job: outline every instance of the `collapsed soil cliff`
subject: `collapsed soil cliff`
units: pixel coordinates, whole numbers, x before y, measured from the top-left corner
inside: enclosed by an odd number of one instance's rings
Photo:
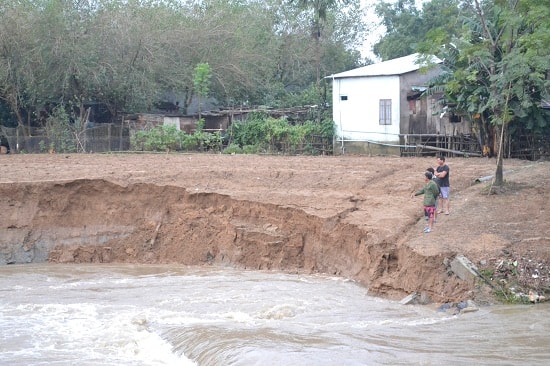
[[[422,198],[411,199],[411,192],[422,186],[422,175],[426,168],[435,164],[435,158],[299,157],[198,155],[25,155],[3,156],[0,161],[3,173],[0,184],[0,264],[40,261],[61,262],[88,262],[179,263],[189,265],[235,266],[241,268],[332,274],[353,279],[367,286],[372,294],[396,299],[413,292],[422,293],[437,302],[456,301],[474,297],[480,283],[462,280],[448,270],[448,260],[461,253],[478,265],[492,266],[519,260],[527,272],[525,286],[544,292],[549,286],[548,266],[550,254],[549,163],[506,161],[508,188],[499,195],[488,195],[482,185],[471,185],[476,178],[494,173],[494,160],[450,158],[452,191],[452,215],[440,217],[433,233],[423,234]]]

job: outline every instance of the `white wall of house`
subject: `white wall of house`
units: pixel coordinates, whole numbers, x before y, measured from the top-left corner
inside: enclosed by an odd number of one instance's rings
[[[398,143],[400,130],[400,91],[398,74],[389,76],[378,76],[339,78],[333,79],[333,118],[335,122],[338,136],[347,140],[384,142],[389,143]],[[379,120],[381,99],[391,99],[391,125],[381,125]]]

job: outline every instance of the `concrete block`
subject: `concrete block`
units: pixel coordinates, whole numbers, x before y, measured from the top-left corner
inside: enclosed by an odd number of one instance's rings
[[[400,301],[400,304],[405,305],[414,304],[417,297],[418,296],[416,292],[413,293],[407,296]]]
[[[475,265],[469,260],[465,257],[461,255],[457,255],[450,263],[450,267],[451,271],[457,275],[461,279],[465,281],[474,281],[477,276],[478,271]]]

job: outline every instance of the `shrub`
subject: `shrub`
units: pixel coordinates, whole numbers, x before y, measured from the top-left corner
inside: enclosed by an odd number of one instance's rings
[[[246,151],[252,151],[257,152],[264,151],[273,153],[280,152],[289,154],[304,153],[314,155],[320,154],[321,151],[330,151],[332,147],[332,143],[334,135],[334,124],[332,120],[326,119],[319,123],[311,121],[307,121],[301,124],[292,125],[284,118],[275,119],[261,114],[251,114],[246,122],[235,122],[228,131],[229,135],[230,145],[234,144]]]
[[[173,151],[181,149],[181,132],[173,125],[161,125],[163,126],[158,126],[148,131],[139,131],[133,136],[131,141],[133,149],[149,151]]]
[[[224,154],[241,154],[244,152],[242,148],[237,144],[236,143],[232,143],[228,145],[223,151]]]
[[[60,152],[69,153],[77,151],[77,143],[74,132],[74,128],[71,124],[69,116],[64,107],[63,106],[54,108],[53,112],[46,120],[46,125],[45,127],[47,136],[50,141],[50,149]]]

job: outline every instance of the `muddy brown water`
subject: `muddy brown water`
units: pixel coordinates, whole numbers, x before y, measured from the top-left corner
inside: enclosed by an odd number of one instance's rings
[[[17,366],[38,365],[293,365],[516,365],[542,365],[550,358],[550,304],[530,306],[483,306],[476,312],[454,315],[438,311],[435,307],[410,305],[369,296],[368,289],[351,281],[323,275],[295,275],[266,271],[253,271],[174,265],[77,265],[30,264],[0,266],[0,364]]]

